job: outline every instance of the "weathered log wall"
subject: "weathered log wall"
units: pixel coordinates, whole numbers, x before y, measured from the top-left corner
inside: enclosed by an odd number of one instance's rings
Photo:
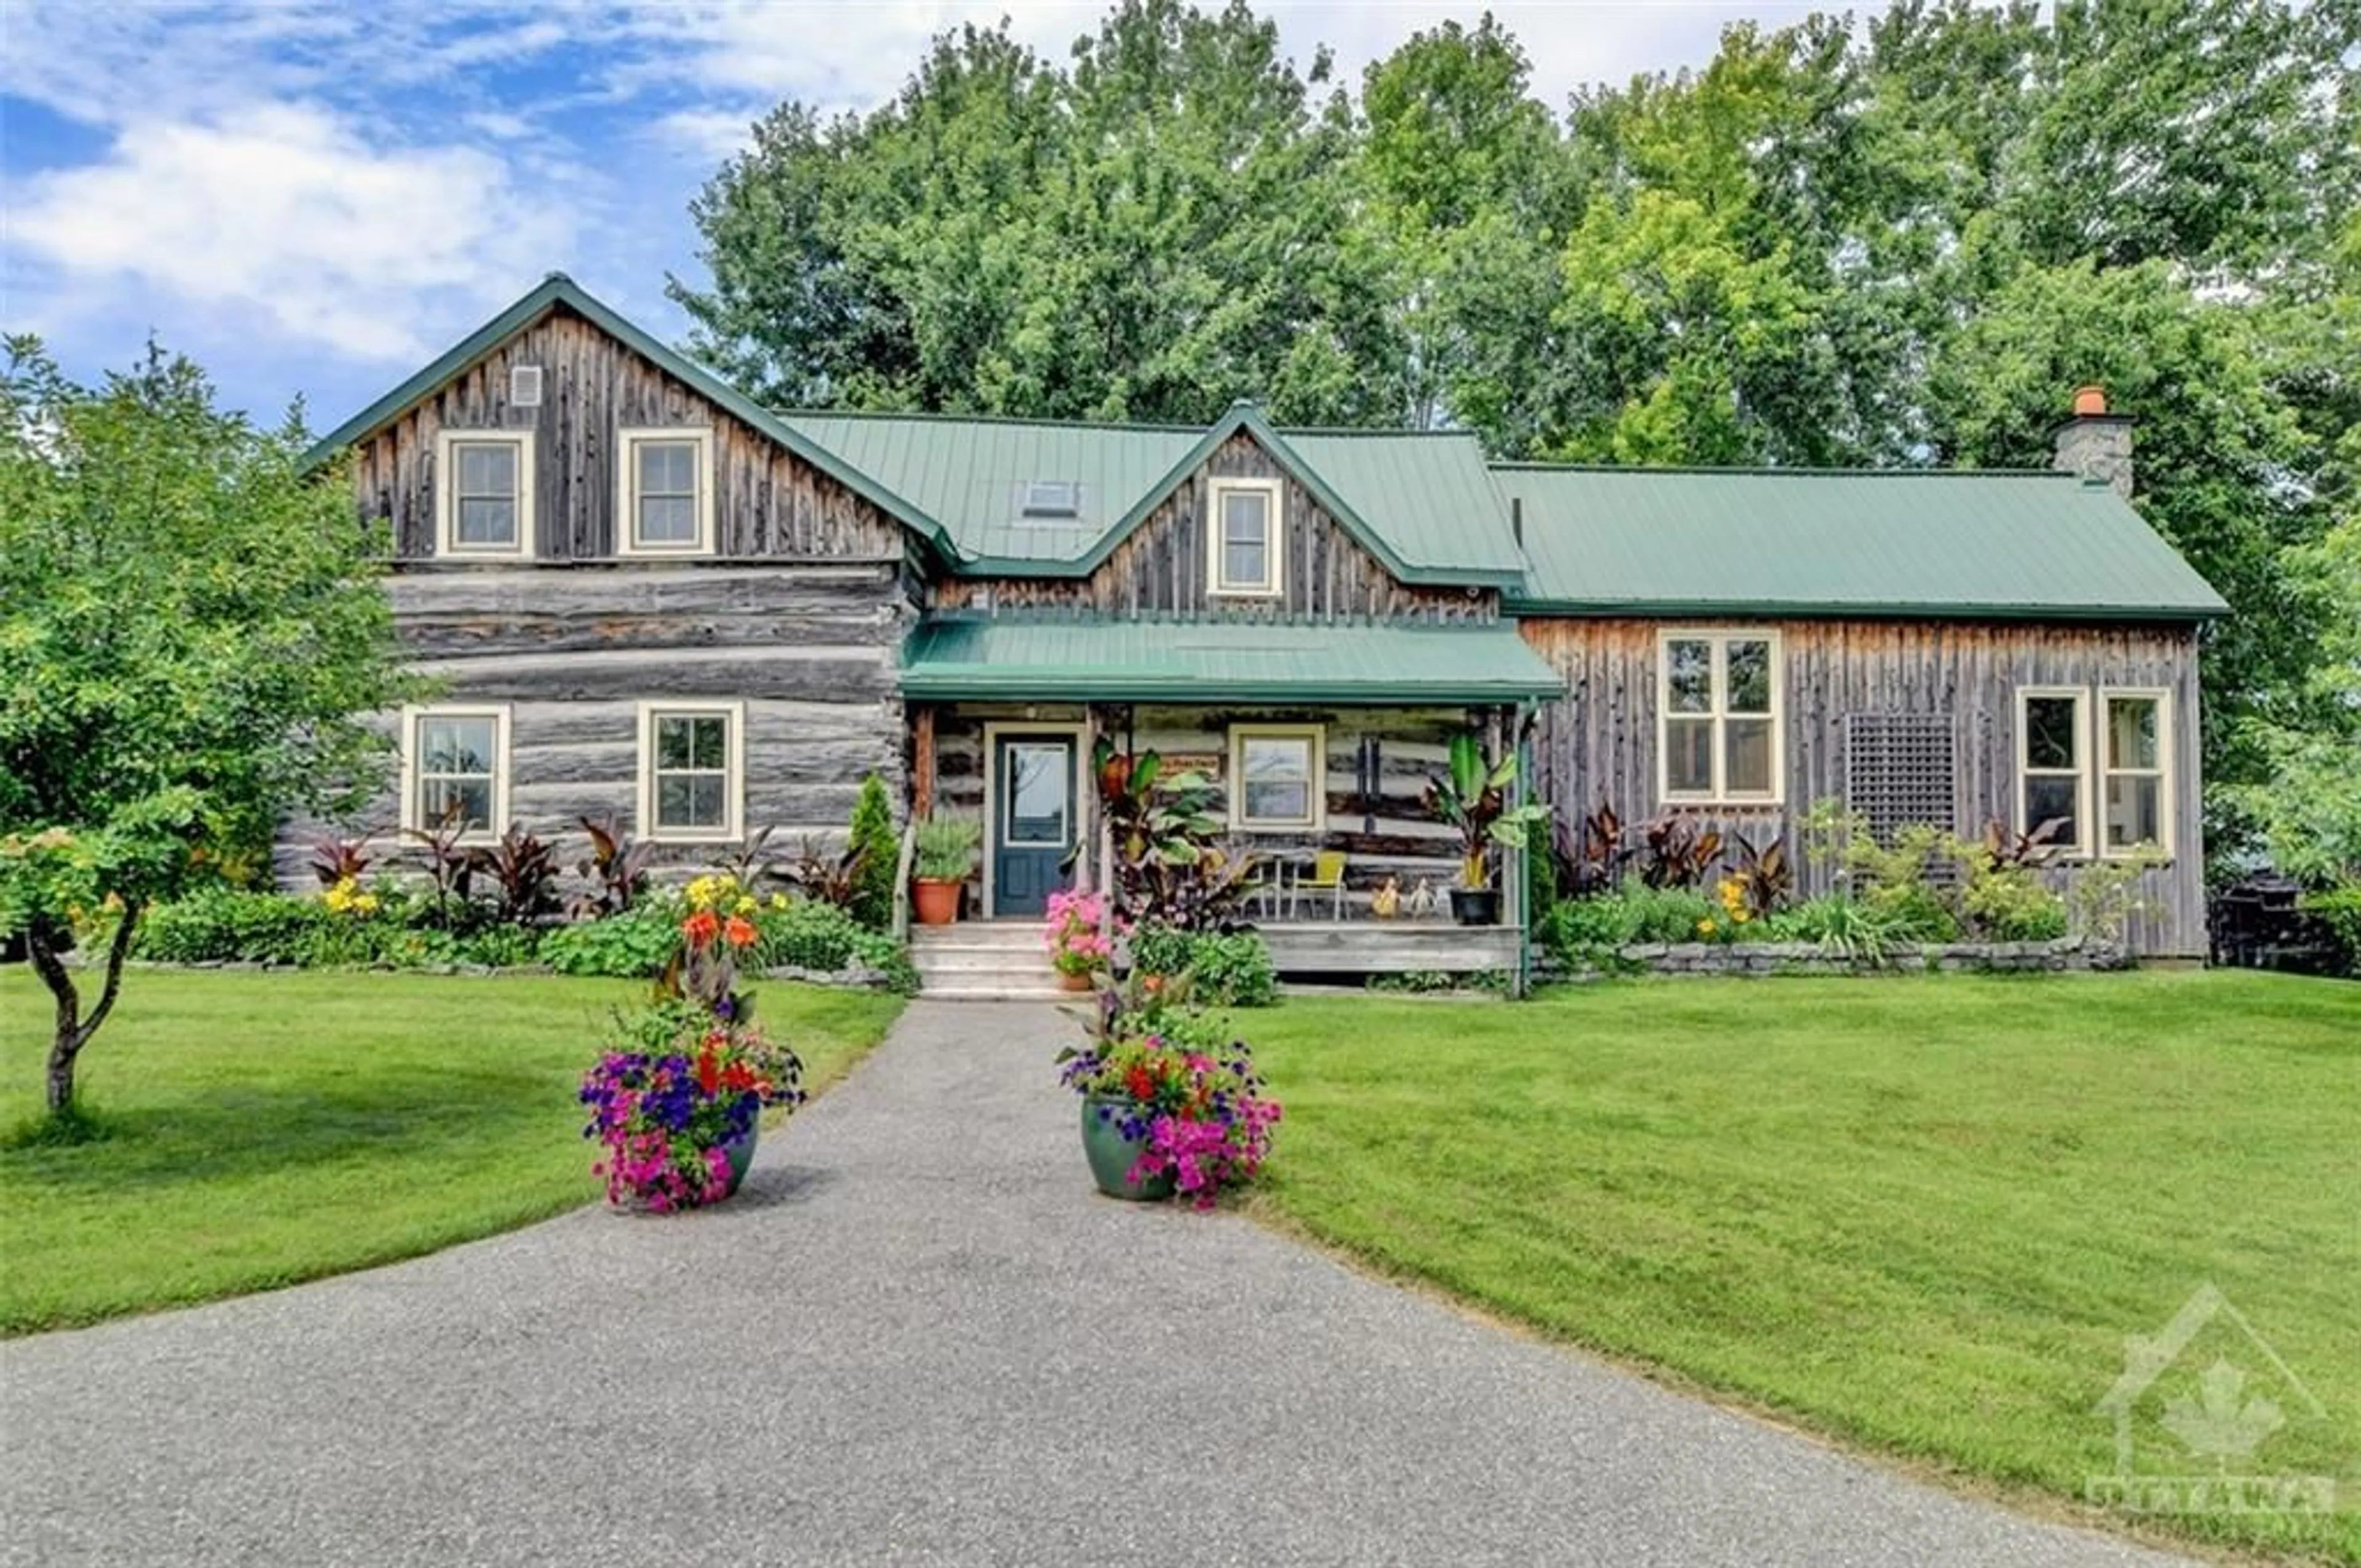
[[[1065,608],[1121,614],[1203,612],[1323,617],[1362,616],[1488,621],[1499,613],[1499,595],[1492,589],[1415,587],[1400,582],[1248,434],[1242,433],[1225,443],[1087,577],[954,580],[937,585],[934,602],[945,608]],[[1208,484],[1215,477],[1283,477],[1282,595],[1268,599],[1209,595]]]
[[[1846,716],[1861,713],[1947,716],[1954,724],[1955,796],[1952,820],[1937,825],[1972,835],[1988,820],[2013,821],[2018,687],[2033,685],[2075,686],[2095,695],[2100,685],[2162,687],[2172,694],[2174,861],[2142,875],[2128,939],[2133,950],[2154,957],[2202,957],[2205,950],[2197,649],[2194,630],[2184,626],[1839,620],[1726,623],[1775,628],[1782,636],[1784,715],[1784,803],[1776,806],[1692,809],[1703,823],[1763,844],[1784,836],[1795,856],[1794,823],[1816,800],[1846,795]],[[1563,831],[1605,801],[1631,827],[1657,812],[1657,644],[1664,621],[1623,619],[1528,619],[1520,623],[1524,638],[1568,678],[1567,696],[1544,708],[1533,740],[1539,792],[1559,806]],[[1806,871],[1806,892],[1824,890]]]
[[[901,557],[902,528],[880,510],[588,322],[560,308],[529,324],[356,447],[354,486],[363,517],[390,520],[397,559],[428,559],[435,553],[435,437],[442,430],[533,433],[537,554],[543,560],[599,560],[615,555],[618,511],[616,430],[625,428],[708,427],[712,430],[716,557],[862,561]],[[520,409],[510,402],[510,369],[516,366],[540,366],[543,384],[539,406]]]
[[[1205,766],[1224,791],[1224,810],[1230,785],[1229,728],[1233,723],[1324,726],[1326,828],[1320,832],[1239,831],[1230,840],[1240,852],[1303,854],[1323,849],[1347,852],[1348,907],[1366,917],[1370,894],[1390,876],[1406,895],[1423,882],[1439,900],[1458,872],[1458,839],[1451,828],[1430,818],[1420,803],[1424,784],[1445,765],[1449,736],[1469,726],[1467,710],[1457,708],[1210,707],[1140,707],[1128,731],[1120,727],[1119,710],[1101,709],[1100,722],[1119,746],[1163,753],[1169,768],[1180,762]],[[1029,718],[1052,725],[1081,724],[1084,713],[1077,706],[962,704],[939,709],[935,720],[935,810],[981,817],[985,789],[984,725],[1015,726]],[[1365,737],[1377,742],[1378,788],[1366,795],[1359,790],[1358,763]],[[1325,916],[1307,902],[1301,914]]]
[[[711,698],[745,704],[743,819],[748,831],[774,828],[773,853],[791,854],[807,833],[840,842],[863,776],[883,774],[898,809],[903,795],[904,724],[894,684],[896,649],[910,613],[895,565],[766,566],[670,564],[401,571],[389,581],[398,627],[418,670],[441,685],[440,702],[507,705],[511,719],[510,815],[544,838],[582,842],[577,817],[612,813],[637,833],[638,703],[648,698]],[[401,804],[390,788],[361,817],[379,858],[417,855],[396,833]],[[315,823],[291,823],[280,838],[280,877],[300,883]],[[664,845],[658,861],[681,865],[708,863],[730,852],[710,845]]]

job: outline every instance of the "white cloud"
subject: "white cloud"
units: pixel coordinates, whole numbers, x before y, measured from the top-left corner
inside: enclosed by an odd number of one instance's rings
[[[43,263],[74,292],[87,292],[112,277],[267,323],[291,343],[390,362],[422,358],[437,345],[428,333],[518,291],[568,249],[572,225],[563,200],[518,187],[500,158],[466,146],[375,148],[352,126],[316,104],[274,104],[225,119],[131,124],[99,162],[43,172],[23,182],[10,212],[11,246]]]

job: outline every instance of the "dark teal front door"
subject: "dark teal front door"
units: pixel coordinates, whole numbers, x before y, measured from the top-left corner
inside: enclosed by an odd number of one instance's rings
[[[1072,846],[1076,828],[1075,741],[1070,734],[996,733],[994,743],[994,797],[992,914],[999,916],[1043,914],[1049,893],[1065,885],[1064,863]]]

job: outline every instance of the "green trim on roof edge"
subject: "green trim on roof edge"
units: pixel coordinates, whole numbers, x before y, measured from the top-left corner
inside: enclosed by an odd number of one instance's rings
[[[1636,618],[1656,620],[1741,617],[1763,619],[2052,621],[2125,621],[2189,623],[2224,618],[2232,612],[2227,605],[2178,608],[2113,605],[1987,605],[1969,603],[1891,603],[1862,601],[1566,600],[1527,598],[1510,593],[1502,596],[1502,615],[1526,620]]]
[[[782,422],[776,415],[711,370],[682,356],[588,292],[563,272],[552,272],[538,285],[412,376],[337,427],[306,452],[300,466],[307,472],[317,468],[337,451],[371,433],[549,311],[563,306],[637,352],[713,403],[876,506],[916,532],[955,571],[962,565],[945,528],[936,520]]]

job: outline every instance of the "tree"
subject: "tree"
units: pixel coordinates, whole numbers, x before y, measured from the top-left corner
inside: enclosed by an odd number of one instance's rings
[[[71,1113],[76,1058],[114,1009],[139,913],[197,877],[260,873],[277,816],[289,806],[351,807],[377,780],[382,741],[353,716],[397,705],[411,689],[397,663],[390,613],[340,477],[306,477],[299,465],[306,443],[297,417],[272,432],[214,408],[212,386],[192,364],[152,349],[138,368],[90,389],[70,382],[32,338],[11,338],[0,389],[0,933],[21,936],[56,1007],[45,1100],[53,1116]],[[89,1008],[66,962],[77,926],[107,932],[101,987]]]
[[[886,788],[880,775],[873,772],[864,778],[851,817],[848,850],[855,857],[850,913],[869,930],[884,931],[892,925],[900,850]]]

